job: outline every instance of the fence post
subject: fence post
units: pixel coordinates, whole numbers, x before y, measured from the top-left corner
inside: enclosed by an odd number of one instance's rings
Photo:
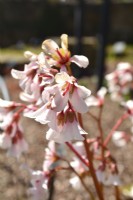
[[[104,0],[103,3],[102,8],[101,25],[100,30],[101,28],[100,32],[98,40],[99,40],[98,52],[97,59],[97,73],[98,77],[97,90],[100,89],[100,88],[103,84],[104,75],[105,71],[105,53],[106,55],[105,49],[107,44],[107,40],[109,27],[109,23],[110,7],[111,1],[109,0]]]

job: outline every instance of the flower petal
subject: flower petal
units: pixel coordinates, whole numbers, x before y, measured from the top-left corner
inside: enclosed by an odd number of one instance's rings
[[[63,84],[64,83],[65,85],[65,82],[70,80],[70,76],[65,72],[60,72],[62,73],[58,73],[55,75],[55,79],[56,83]]]
[[[52,140],[58,143],[62,143],[69,142],[75,140],[80,140],[80,141],[84,140],[84,137],[80,134],[86,134],[86,132],[80,127],[76,121],[72,122],[74,123],[68,122],[66,123],[63,128],[61,132],[58,131],[57,133],[55,130],[51,129],[48,130],[46,135],[46,139],[51,140]]]
[[[85,56],[79,55],[81,56],[77,55],[74,55],[74,56],[70,58],[70,61],[75,63],[76,64],[80,67],[82,68],[86,68],[88,66],[89,62],[88,58]]]
[[[16,79],[24,79],[26,75],[24,71],[20,71],[13,69],[11,71],[11,75]]]
[[[71,96],[70,97],[70,101],[75,111],[79,112],[80,113],[86,113],[88,110],[87,104],[86,104],[85,100],[84,100],[80,97],[78,93],[78,89],[76,87],[75,89]]]
[[[66,34],[62,34],[61,37],[61,47],[66,50],[68,49],[68,35]]]
[[[59,47],[56,42],[50,39],[45,40],[42,44],[42,48],[46,54],[51,54],[49,55],[54,54],[55,54],[56,51]]]

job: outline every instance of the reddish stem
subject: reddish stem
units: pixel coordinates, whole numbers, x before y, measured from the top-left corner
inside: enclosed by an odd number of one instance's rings
[[[119,118],[114,126],[106,138],[104,142],[104,143],[105,148],[108,144],[111,138],[114,133],[122,123],[123,121],[129,117],[129,113],[125,112],[127,113],[125,113]]]
[[[66,144],[76,155],[87,167],[89,167],[89,163],[78,153],[71,143],[67,142],[66,143]]]
[[[100,185],[97,179],[97,178],[93,164],[93,159],[92,154],[89,148],[89,144],[87,142],[86,136],[83,137],[85,137],[84,144],[87,156],[89,163],[89,167],[93,180],[97,193],[100,200],[104,200],[104,199]],[[78,113],[78,118],[80,126],[83,128],[83,126],[82,117],[80,113]]]
[[[98,128],[100,133],[101,145],[101,151],[102,159],[104,162],[104,144],[103,146],[104,140],[104,136],[102,127],[101,120],[102,114],[103,106],[100,107],[99,117],[97,122],[98,124]]]

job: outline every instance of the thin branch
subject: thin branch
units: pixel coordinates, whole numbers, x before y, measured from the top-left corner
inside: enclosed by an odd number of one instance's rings
[[[122,123],[123,121],[129,117],[129,115],[127,112],[125,113],[119,118],[114,126],[106,138],[104,142],[104,143],[105,148],[108,144],[111,138],[114,133],[119,127]]]

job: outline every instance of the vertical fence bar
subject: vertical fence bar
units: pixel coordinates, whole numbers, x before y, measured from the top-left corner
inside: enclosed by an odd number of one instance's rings
[[[74,8],[74,35],[76,39],[76,45],[74,47],[74,54],[80,54],[78,55],[82,54],[82,44],[83,30],[83,26],[84,10],[84,0],[78,0],[77,3]],[[75,72],[77,77],[79,77],[81,74],[81,70],[78,68],[76,68],[76,72]]]
[[[97,90],[100,89],[100,88],[103,84],[104,75],[105,71],[105,53],[106,55],[105,49],[107,44],[107,40],[109,27],[109,23],[110,7],[111,1],[109,0],[103,0],[102,11],[101,24],[99,38],[98,37],[99,41],[99,46],[97,58],[97,73],[98,77]]]

